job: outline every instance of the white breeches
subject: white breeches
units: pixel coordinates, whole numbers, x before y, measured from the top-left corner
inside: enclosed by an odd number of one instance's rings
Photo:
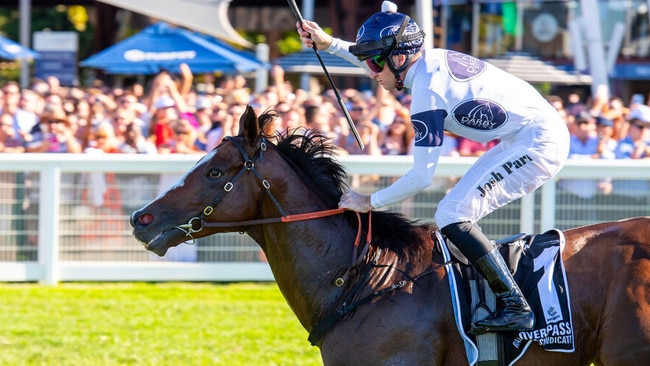
[[[569,132],[564,122],[560,119],[552,119],[556,122],[546,121],[542,124],[525,125],[512,139],[502,141],[479,158],[476,162],[463,176],[459,181],[439,203],[435,217],[435,222],[440,229],[452,223],[468,221],[474,223],[499,208],[534,191],[558,173],[567,161],[569,146]]]

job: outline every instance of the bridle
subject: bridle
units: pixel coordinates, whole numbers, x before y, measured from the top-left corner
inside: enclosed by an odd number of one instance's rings
[[[268,180],[264,179],[255,166],[255,162],[263,162],[263,154],[268,148],[268,144],[265,138],[261,138],[260,145],[251,159],[237,138],[225,137],[223,141],[228,141],[234,144],[242,156],[244,161],[240,170],[234,177],[223,186],[223,190],[213,199],[212,203],[204,208],[201,214],[190,219],[187,223],[175,226],[175,228],[181,230],[184,234],[192,240],[189,244],[194,244],[196,240],[193,235],[208,227],[214,228],[233,227],[238,227],[283,222],[291,222],[331,216],[343,213],[346,209],[332,209],[292,215],[287,215],[282,207],[271,191],[271,186]],[[205,222],[205,218],[209,216],[214,212],[214,208],[226,194],[234,188],[234,184],[247,172],[252,172],[260,182],[266,193],[275,205],[280,213],[280,217],[257,219],[234,222]]]

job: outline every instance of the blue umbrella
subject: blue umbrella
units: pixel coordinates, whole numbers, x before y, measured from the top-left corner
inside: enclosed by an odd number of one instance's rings
[[[275,59],[273,62],[283,68],[286,72],[291,73],[324,74],[322,67],[317,58],[314,54],[313,50],[307,49]],[[327,67],[328,71],[331,75],[356,76],[368,76],[368,71],[360,66],[332,54],[325,52],[320,52],[321,59]]]
[[[21,60],[38,58],[38,53],[13,41],[13,40],[0,36],[0,58],[15,60]]]
[[[141,32],[98,53],[81,62],[81,66],[99,68],[109,73],[122,74],[154,74],[164,70],[178,73],[180,64],[184,63],[188,65],[193,72],[205,72],[242,73],[256,70],[264,66],[261,62],[252,57],[225,44],[218,44],[184,29],[171,27],[167,23],[161,22],[146,28]]]

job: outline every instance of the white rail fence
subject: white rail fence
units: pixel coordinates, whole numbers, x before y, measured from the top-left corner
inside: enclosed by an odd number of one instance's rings
[[[128,218],[131,211],[149,200],[194,165],[200,156],[182,155],[118,155],[46,154],[0,154],[0,281],[35,281],[52,285],[62,281],[273,281],[272,273],[256,245],[248,237],[237,234],[224,234],[201,240],[185,257],[159,259],[145,251],[131,236]],[[483,219],[480,226],[492,239],[520,232],[535,233],[555,227],[562,228],[649,214],[650,176],[650,160],[575,160],[569,162],[554,181],[548,183],[534,194],[511,204]],[[348,156],[340,158],[350,177],[350,186],[369,192],[383,187],[410,168],[412,158],[387,156],[376,158],[364,156]],[[474,162],[473,158],[443,158],[437,170],[437,179],[430,189],[403,203],[390,208],[424,221],[431,221],[437,202],[458,177]],[[116,202],[91,192],[98,182],[105,188],[113,185],[121,199],[114,208]],[[607,188],[613,180],[613,191]],[[106,178],[116,176],[115,182]]]

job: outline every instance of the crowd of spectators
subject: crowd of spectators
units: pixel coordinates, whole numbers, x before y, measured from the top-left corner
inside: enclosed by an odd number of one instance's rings
[[[0,152],[83,153],[144,153],[149,154],[186,153],[200,153],[212,150],[226,136],[238,134],[239,119],[248,104],[259,114],[272,109],[277,113],[275,129],[279,132],[299,128],[316,128],[333,140],[339,154],[366,154],[373,155],[410,153],[414,134],[409,122],[407,95],[394,95],[384,91],[371,93],[348,89],[343,92],[348,109],[366,146],[364,150],[360,150],[331,90],[315,95],[294,87],[284,80],[284,71],[276,66],[270,70],[274,83],[262,93],[251,92],[243,76],[224,77],[219,83],[193,83],[193,76],[189,68],[183,66],[179,77],[163,72],[155,76],[148,87],[136,83],[126,88],[110,87],[99,85],[87,88],[60,86],[56,78],[35,81],[30,87],[21,89],[16,82],[7,82],[0,86]]]
[[[136,83],[124,89],[99,85],[87,88],[62,87],[55,78],[35,81],[29,88],[20,88],[16,82],[5,82],[0,89],[0,152],[90,153],[137,153],[154,154],[207,152],[218,145],[223,137],[237,134],[239,119],[248,104],[259,114],[268,110],[277,111],[275,130],[280,131],[303,127],[319,129],[332,140],[339,154],[408,155],[412,150],[414,135],[409,118],[410,95],[402,92],[388,92],[380,87],[374,92],[362,92],[352,89],[342,90],[341,95],[366,147],[360,150],[332,91],[313,93],[295,88],[285,80],[283,70],[275,65],[271,70],[272,84],[262,93],[251,92],[242,76],[225,77],[219,82],[195,83],[190,68],[183,66],[179,76],[175,77],[166,72],[156,75],[148,87]],[[552,95],[547,98],[564,117],[571,134],[571,158],[641,159],[650,157],[650,135],[647,131],[650,121],[650,113],[641,96],[627,104],[617,97],[608,98],[603,92],[584,102],[578,94],[571,94],[565,99]],[[445,156],[479,156],[499,141],[479,143],[447,134],[445,138]]]

